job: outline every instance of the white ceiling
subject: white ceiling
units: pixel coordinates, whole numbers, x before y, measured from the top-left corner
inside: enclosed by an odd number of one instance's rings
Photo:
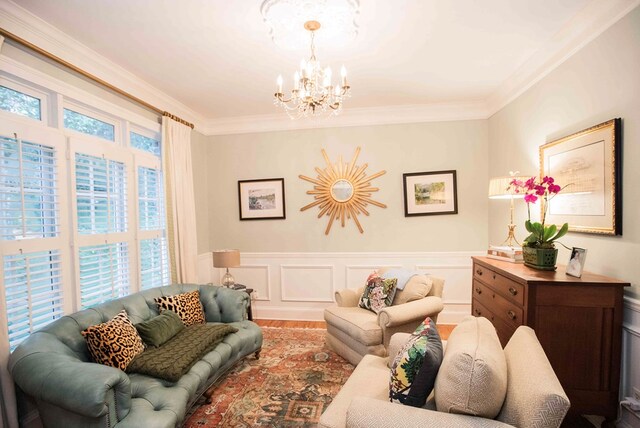
[[[343,64],[347,67],[353,96],[345,105],[345,111],[395,106],[420,106],[485,102],[509,85],[528,64],[543,65],[545,49],[553,54],[560,50],[559,42],[571,38],[571,32],[587,13],[604,10],[600,0],[360,0],[359,33],[354,41],[317,51],[318,60],[336,70]],[[206,121],[228,121],[247,116],[284,115],[272,102],[276,77],[281,73],[285,79],[285,90],[290,89],[290,77],[302,58],[309,55],[308,49],[287,52],[273,43],[260,13],[260,0],[19,0],[18,5],[185,105]],[[628,5],[634,0],[615,0]],[[322,38],[321,29],[315,37]],[[536,77],[529,76],[526,84]]]

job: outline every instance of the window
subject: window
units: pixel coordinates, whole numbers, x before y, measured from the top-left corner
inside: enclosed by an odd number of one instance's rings
[[[80,248],[79,253],[80,288],[82,310],[105,301],[124,296],[129,294],[129,256],[127,243],[115,243],[84,247]]]
[[[4,256],[4,281],[9,342],[11,351],[32,332],[41,328],[63,315],[61,283],[61,265],[59,251],[46,251],[35,253]]]
[[[140,241],[141,285],[142,290],[169,284],[170,279],[169,274],[168,255],[165,237],[160,238],[144,239]]]
[[[42,120],[41,105],[41,101],[40,99],[4,86],[0,86],[0,109],[23,116],[38,120]]]
[[[124,163],[84,154],[76,153],[75,165],[78,232],[82,234],[94,234],[99,233],[122,232],[127,230],[126,170]]]
[[[134,132],[130,132],[130,139],[132,147],[151,153],[159,157],[161,154],[160,142],[158,140],[148,137],[139,134]]]
[[[142,167],[138,167],[138,193],[139,215],[139,228],[142,230],[155,230],[164,228],[164,212],[163,193],[162,178],[160,172],[156,169]]]
[[[37,144],[0,136],[0,238],[4,240],[14,240],[28,238],[41,238],[57,236],[59,229],[57,216],[55,151],[53,147]]]
[[[115,125],[97,119],[77,112],[64,107],[63,111],[64,127],[73,130],[86,134],[91,135],[111,141],[115,141]]]

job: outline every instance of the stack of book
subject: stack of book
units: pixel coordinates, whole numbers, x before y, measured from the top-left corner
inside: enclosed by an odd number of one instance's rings
[[[491,258],[510,262],[515,263],[522,263],[523,261],[522,247],[500,246],[490,245],[487,251],[487,257]]]

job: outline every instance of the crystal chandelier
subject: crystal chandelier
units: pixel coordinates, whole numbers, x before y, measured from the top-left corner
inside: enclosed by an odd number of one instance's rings
[[[293,86],[290,97],[286,98],[283,92],[283,82],[282,75],[278,76],[274,104],[282,106],[291,118],[298,118],[321,113],[337,114],[341,111],[344,99],[350,98],[350,87],[347,81],[345,66],[341,66],[341,73],[340,84],[333,85],[331,67],[322,68],[315,55],[315,46],[314,41],[315,33],[322,25],[317,21],[306,21],[303,27],[311,33],[311,56],[306,62],[303,58],[300,64],[300,70],[295,72]]]

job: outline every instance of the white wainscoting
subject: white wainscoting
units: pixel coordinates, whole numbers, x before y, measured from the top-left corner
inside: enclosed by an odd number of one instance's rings
[[[440,323],[455,324],[471,312],[471,287],[472,269],[471,255],[483,255],[483,252],[411,253],[377,253],[241,253],[242,267],[229,269],[237,282],[254,289],[253,313],[256,318],[265,319],[300,320],[323,320],[324,308],[333,305],[335,291],[347,288],[355,289],[363,286],[368,275],[375,269],[382,267],[405,268],[431,274],[445,279],[443,298],[445,308],[438,318]],[[219,283],[225,270],[212,268],[211,253],[199,254],[198,263],[198,278],[203,283]]]
[[[621,398],[629,396],[633,397],[633,388],[640,390],[640,300],[634,299],[629,297],[625,297],[624,302],[624,312],[623,329],[622,352],[621,387],[620,394]]]

